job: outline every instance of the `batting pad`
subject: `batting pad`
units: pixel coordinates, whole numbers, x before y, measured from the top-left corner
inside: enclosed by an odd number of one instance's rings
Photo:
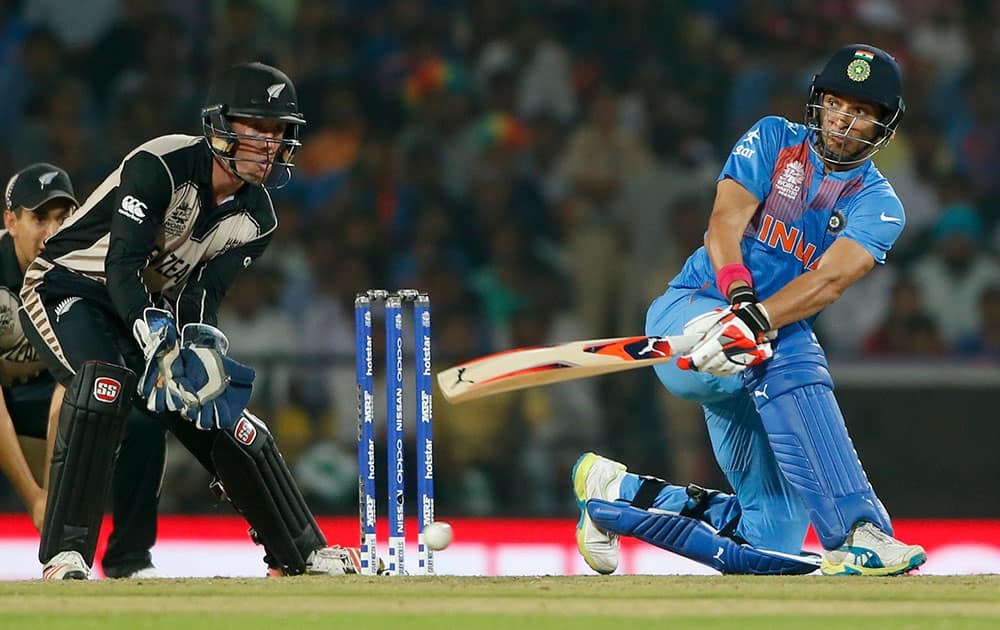
[[[869,482],[847,430],[843,416],[835,397],[825,355],[812,333],[803,331],[779,339],[774,357],[759,375],[747,381],[779,468],[789,483],[794,486],[807,510],[818,537],[826,550],[842,546],[853,526],[860,521],[872,522],[885,533],[892,534],[892,526],[888,515]]]
[[[84,364],[68,385],[62,404],[51,466],[46,512],[38,558],[43,564],[61,551],[77,551],[82,555],[88,566],[92,566],[102,517],[111,483],[117,449],[122,440],[126,417],[131,407],[131,397],[136,387],[136,376],[130,369],[93,360]]]
[[[598,499],[587,500],[587,511],[594,524],[609,532],[633,537],[658,547],[711,567],[725,574],[786,575],[799,575],[812,573],[819,568],[821,558],[815,555],[795,555],[755,548],[720,535],[717,530],[706,522],[665,510],[637,508],[623,501],[612,502]]]
[[[242,416],[231,429],[219,431],[212,448],[211,456],[219,479],[229,499],[251,526],[254,539],[265,546],[272,567],[282,569],[286,575],[302,574],[306,568],[306,557],[314,550],[326,546],[325,539],[264,423],[245,411]]]
[[[862,467],[831,390],[823,385],[809,385],[784,393],[758,408],[777,462],[786,479],[797,489],[819,538],[826,550],[836,548],[844,543],[853,525],[860,521],[870,521],[891,536],[892,528],[888,515],[873,490]]]

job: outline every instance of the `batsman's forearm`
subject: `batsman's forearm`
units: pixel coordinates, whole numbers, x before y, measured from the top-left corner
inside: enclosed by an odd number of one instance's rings
[[[741,228],[738,223],[727,218],[710,221],[708,233],[705,238],[705,246],[716,272],[726,265],[743,262],[740,244],[745,223]]]
[[[875,263],[872,257],[863,246],[849,238],[838,238],[823,255],[816,269],[802,274],[790,282],[775,294],[763,302],[768,312],[773,329],[778,329],[790,323],[810,317],[838,299],[846,289],[872,269]]]
[[[774,295],[763,302],[773,329],[778,329],[786,325],[812,316],[837,300],[846,287],[837,277],[816,270],[808,272],[794,279]]]
[[[744,233],[760,202],[740,184],[728,178],[718,182],[716,196],[705,239],[705,246],[716,272],[727,265],[743,263],[741,244]]]

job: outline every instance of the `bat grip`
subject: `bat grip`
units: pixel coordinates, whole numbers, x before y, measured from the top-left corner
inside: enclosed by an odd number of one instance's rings
[[[682,356],[677,358],[677,365],[679,369],[684,370],[693,370],[695,367],[693,362],[691,358],[686,356]]]

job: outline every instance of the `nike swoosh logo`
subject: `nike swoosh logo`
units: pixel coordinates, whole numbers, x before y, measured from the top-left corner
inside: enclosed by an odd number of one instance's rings
[[[894,217],[887,215],[883,212],[882,212],[879,217],[881,221],[885,222],[896,223],[901,223],[902,219],[898,217]]]

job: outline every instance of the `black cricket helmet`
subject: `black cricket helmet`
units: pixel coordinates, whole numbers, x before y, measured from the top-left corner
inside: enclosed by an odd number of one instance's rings
[[[203,132],[214,154],[222,158],[234,174],[251,184],[259,183],[247,179],[237,168],[237,162],[252,162],[284,167],[286,176],[279,184],[270,187],[281,187],[290,180],[294,151],[301,146],[298,129],[306,122],[299,110],[296,90],[289,77],[277,68],[258,62],[237,65],[228,69],[210,88],[206,105],[202,110]],[[282,138],[278,140],[257,135],[236,133],[229,122],[233,119],[267,119],[285,122],[285,130]],[[240,139],[264,141],[269,146],[278,144],[277,150],[263,159],[235,158],[238,143]]]
[[[865,44],[853,44],[841,48],[832,55],[821,72],[814,77],[811,85],[806,114],[806,124],[814,133],[813,146],[820,156],[829,162],[843,165],[857,164],[868,159],[888,144],[905,111],[905,105],[902,95],[902,73],[896,60],[884,50]],[[821,115],[824,109],[821,98],[827,93],[852,97],[878,105],[880,110],[879,119],[872,121],[878,129],[872,140],[862,140],[854,136],[850,139],[863,142],[866,146],[850,154],[836,151],[825,145],[821,124]],[[828,130],[832,135],[847,136],[860,116],[855,116],[844,132]]]

